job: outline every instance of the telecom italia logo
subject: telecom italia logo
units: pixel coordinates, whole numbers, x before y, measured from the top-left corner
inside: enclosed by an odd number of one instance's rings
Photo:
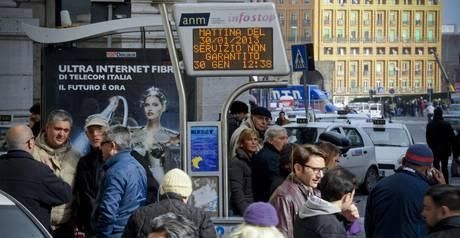
[[[107,51],[106,54],[106,58],[136,58],[137,56],[136,52],[123,52],[111,51]]]
[[[182,13],[181,16],[179,24],[179,26],[207,26],[209,22],[210,13]]]

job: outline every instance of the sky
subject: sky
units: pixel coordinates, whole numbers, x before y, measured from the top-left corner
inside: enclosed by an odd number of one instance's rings
[[[460,8],[460,1],[458,0],[442,0],[443,7],[442,18],[442,24],[456,24],[456,31],[460,33],[460,16],[459,12]]]

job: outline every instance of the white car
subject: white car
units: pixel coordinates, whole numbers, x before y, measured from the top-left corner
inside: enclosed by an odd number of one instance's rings
[[[34,237],[39,238],[52,238],[51,234],[47,231],[43,225],[37,220],[31,212],[15,199],[11,196],[1,190],[0,191],[0,236],[3,237],[26,238]]]
[[[348,137],[351,143],[350,148],[347,153],[343,154],[340,160],[339,165],[349,170],[357,177],[358,185],[362,186],[365,192],[370,192],[374,187],[378,181],[379,175],[374,146],[370,138],[364,130],[360,127],[352,124],[344,123],[337,123],[315,122],[304,124],[300,118],[296,123],[291,123],[284,126],[288,133],[290,143],[305,144],[313,144],[317,142],[320,134],[326,131],[335,131]]]
[[[414,140],[410,132],[404,124],[396,123],[389,123],[384,119],[377,119],[372,122],[362,123],[352,123],[355,125],[361,126],[371,139],[375,147],[376,154],[376,158],[378,165],[380,177],[388,176],[394,174],[394,171],[401,166],[401,158],[403,158],[409,146],[414,144]]]

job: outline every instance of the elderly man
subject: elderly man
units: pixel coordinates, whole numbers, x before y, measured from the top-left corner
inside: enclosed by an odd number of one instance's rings
[[[130,136],[128,128],[119,125],[110,127],[105,138],[101,143],[102,156],[105,161],[103,167],[105,173],[98,197],[98,205],[95,216],[96,220],[96,234],[98,238],[110,237],[111,238],[121,237],[123,231],[128,219],[135,210],[144,204],[147,194],[147,178],[144,168],[130,154]]]
[[[422,214],[429,228],[429,235],[425,238],[452,238],[457,237],[460,232],[460,189],[458,186],[442,185],[435,185],[428,190],[425,194],[424,201],[424,206]]]
[[[267,202],[269,199],[271,194],[283,180],[283,176],[281,175],[280,154],[283,148],[288,142],[288,136],[285,128],[276,125],[268,128],[265,134],[264,147],[252,158],[252,178],[254,201],[260,201]]]
[[[71,187],[61,179],[57,177],[49,167],[33,159],[31,153],[34,146],[34,137],[31,129],[24,125],[17,125],[9,129],[6,136],[6,140],[9,148],[8,153],[0,157],[0,189],[6,192],[22,203],[43,225],[46,228],[51,232],[50,219],[50,213],[51,207],[67,203],[71,200],[72,194]]]
[[[71,148],[69,137],[73,122],[71,115],[64,110],[53,110],[48,116],[44,131],[41,132],[36,140],[35,146],[32,153],[33,157],[49,166],[57,176],[61,178],[73,188],[74,184],[76,169],[80,156],[80,155]],[[54,230],[52,235],[55,237],[62,237],[66,238],[73,235],[73,228],[70,221],[72,214],[72,203],[70,202],[53,208],[51,214],[51,224]]]
[[[365,220],[366,237],[373,238],[400,237],[415,238],[424,237],[426,234],[425,223],[421,215],[424,194],[430,187],[432,183],[445,183],[442,173],[438,170],[432,168],[433,159],[433,155],[429,147],[425,144],[414,144],[409,147],[403,160],[403,166],[392,175],[383,179],[377,185],[371,192],[368,197],[366,209]]]
[[[102,157],[101,144],[105,137],[109,124],[106,118],[100,114],[93,114],[88,117],[85,122],[85,133],[88,138],[91,145],[90,151],[80,159],[77,168],[74,193],[75,198],[76,216],[76,224],[78,228],[85,233],[87,237],[91,237],[95,235],[94,227],[91,223],[92,217],[96,209],[96,200],[102,178],[102,166],[104,162]]]
[[[251,110],[251,116],[243,122],[241,124],[234,132],[231,136],[229,143],[229,159],[236,157],[236,150],[238,147],[238,140],[241,133],[244,129],[249,128],[255,129],[259,134],[259,145],[260,143],[259,150],[262,146],[262,141],[264,137],[265,132],[268,128],[271,122],[272,118],[271,114],[269,110],[263,107],[256,107]]]

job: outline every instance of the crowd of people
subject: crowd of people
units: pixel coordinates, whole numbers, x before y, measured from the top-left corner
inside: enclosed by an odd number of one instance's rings
[[[286,129],[278,125],[273,125],[270,111],[263,107],[252,107],[249,115],[249,109],[240,104],[235,108],[233,133],[229,137],[229,201],[232,215],[243,216],[244,222],[231,233],[230,237],[344,237],[366,233],[367,237],[418,237],[453,237],[460,229],[460,188],[447,185],[443,162],[446,150],[439,139],[429,140],[428,145],[416,144],[409,147],[403,160],[403,166],[393,175],[382,180],[368,196],[364,225],[359,222],[360,214],[353,200],[357,187],[356,177],[347,170],[338,166],[341,154],[348,152],[349,140],[339,133],[327,132],[320,135],[318,143],[313,145],[299,145],[289,144]],[[98,114],[90,115],[85,122],[84,129],[92,149],[83,157],[73,150],[69,140],[73,124],[72,116],[64,110],[54,110],[47,116],[47,120],[38,134],[34,135],[31,125],[13,125],[7,133],[8,153],[0,157],[0,188],[24,204],[55,237],[204,237],[208,238],[217,237],[213,222],[207,212],[188,204],[193,189],[191,177],[178,168],[167,170],[158,184],[142,156],[134,149],[131,139],[132,132],[126,127],[119,125],[110,125],[106,118]],[[439,122],[443,112],[435,109],[433,123],[428,125],[428,131],[440,131],[447,126]]]

